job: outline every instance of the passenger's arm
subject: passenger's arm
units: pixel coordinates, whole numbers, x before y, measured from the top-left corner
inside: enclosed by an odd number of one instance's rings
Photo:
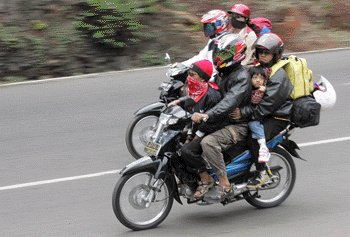
[[[248,78],[243,77],[235,81],[235,82],[228,92],[227,92],[225,96],[218,104],[208,111],[206,113],[209,117],[209,119],[216,119],[220,117],[226,116],[236,108],[244,101],[246,100],[246,98],[250,96],[251,88],[251,83],[248,76]]]

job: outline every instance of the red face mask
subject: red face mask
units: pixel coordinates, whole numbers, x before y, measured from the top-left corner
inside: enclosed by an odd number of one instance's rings
[[[198,80],[197,81],[194,77],[188,76],[187,79],[189,95],[192,98],[197,102],[205,95],[208,89],[208,82],[202,82]]]

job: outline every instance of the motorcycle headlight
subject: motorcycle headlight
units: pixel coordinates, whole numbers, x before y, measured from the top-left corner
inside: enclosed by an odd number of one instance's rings
[[[174,117],[170,117],[172,118],[169,118],[168,123],[168,125],[172,125],[177,123],[178,122],[178,118]]]
[[[169,115],[161,114],[159,118],[159,122],[164,125],[172,125],[177,123],[178,122],[178,118],[171,115]]]
[[[159,122],[164,125],[166,125],[171,116],[172,115],[169,115],[161,114],[159,118]]]

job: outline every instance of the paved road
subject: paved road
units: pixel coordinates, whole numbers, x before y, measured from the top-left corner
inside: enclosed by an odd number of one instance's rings
[[[350,89],[349,70],[350,50],[301,55],[308,60],[309,67],[317,74],[325,75],[334,85],[339,99],[333,110],[323,113],[319,127],[296,130],[292,137],[298,143],[303,145],[300,153],[308,162],[296,160],[297,172],[297,181],[291,196],[279,207],[263,210],[257,210],[244,201],[225,206],[217,205],[202,207],[195,205],[180,205],[176,203],[168,217],[158,228],[141,232],[133,232],[121,225],[114,216],[111,205],[112,190],[119,177],[117,173],[102,174],[95,177],[79,176],[120,169],[133,160],[126,149],[124,138],[126,127],[137,109],[156,100],[158,96],[157,86],[163,81],[167,80],[164,75],[166,69],[162,68],[128,72],[111,73],[40,83],[0,87],[0,152],[1,156],[0,175],[0,236],[136,236],[141,234],[145,236],[172,236],[176,235],[189,236],[225,236],[229,235],[262,236],[350,236],[350,203],[349,180],[350,158],[346,149],[350,147],[350,109],[348,95]],[[315,145],[306,145],[311,141],[320,141],[345,137],[343,141],[331,140],[327,143]],[[56,183],[31,183],[54,179]],[[70,180],[60,178],[75,177]]]

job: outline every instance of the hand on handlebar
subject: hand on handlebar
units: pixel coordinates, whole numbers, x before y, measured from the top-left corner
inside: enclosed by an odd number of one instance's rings
[[[206,114],[196,113],[194,113],[191,118],[191,120],[195,123],[199,123],[203,120],[205,123],[209,118],[210,117]]]
[[[176,105],[180,104],[180,100],[175,100],[171,102],[166,106],[169,107],[175,105]]]

